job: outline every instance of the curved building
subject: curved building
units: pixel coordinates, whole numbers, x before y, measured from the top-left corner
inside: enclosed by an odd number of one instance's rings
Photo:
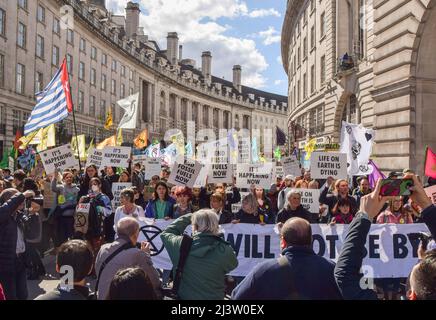
[[[127,2],[126,15],[112,15],[106,9],[104,0],[42,0],[38,1],[20,0],[0,0],[0,142],[0,149],[4,149],[13,142],[17,129],[22,129],[35,103],[34,95],[48,83],[65,56],[67,60],[78,127],[78,134],[85,134],[88,140],[100,141],[115,132],[102,129],[108,109],[112,109],[115,127],[122,117],[123,111],[116,105],[116,101],[140,91],[141,107],[136,129],[123,131],[125,141],[131,141],[143,129],[148,128],[150,140],[163,138],[166,130],[176,128],[188,132],[188,123],[195,124],[195,132],[201,129],[211,129],[217,134],[220,128],[275,129],[275,125],[286,129],[287,97],[258,90],[242,85],[242,66],[234,66],[232,82],[212,75],[213,52],[204,51],[199,69],[196,61],[182,56],[183,49],[176,32],[168,32],[166,49],[161,49],[155,40],[149,38],[139,24],[140,8],[137,3]],[[58,132],[64,142],[73,134],[71,117],[58,126]]]
[[[389,0],[357,0],[353,1],[337,0],[289,0],[282,32],[282,52],[283,64],[289,79],[289,125],[296,141],[301,148],[309,138],[317,137],[319,141],[338,143],[342,119],[376,129],[376,143],[373,149],[374,161],[385,171],[392,171],[411,167],[423,173],[424,156],[426,144],[436,149],[436,135],[433,130],[436,114],[433,110],[436,91],[436,61],[434,55],[436,44],[436,1],[410,0],[403,1]]]

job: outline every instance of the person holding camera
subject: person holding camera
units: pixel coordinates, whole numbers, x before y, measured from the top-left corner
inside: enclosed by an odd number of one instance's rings
[[[138,221],[132,217],[124,217],[117,222],[117,239],[113,242],[102,245],[96,257],[95,268],[97,276],[96,290],[98,299],[103,301],[107,297],[111,283],[118,270],[130,267],[138,266],[144,271],[149,278],[152,284],[157,296],[161,297],[160,288],[161,285],[158,272],[154,267],[150,255],[150,244],[146,242],[142,242],[139,249],[137,245],[140,229]]]
[[[7,300],[14,300],[18,299],[23,300],[27,299],[28,294],[26,272],[26,238],[34,238],[36,233],[38,233],[38,220],[35,214],[37,211],[32,208],[24,212],[25,200],[35,197],[35,192],[30,190],[21,193],[15,189],[11,188],[3,191],[0,195],[0,283],[2,284],[5,294]]]

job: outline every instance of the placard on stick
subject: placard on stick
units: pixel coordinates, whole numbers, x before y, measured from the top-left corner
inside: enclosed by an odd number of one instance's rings
[[[263,164],[237,164],[236,186],[239,188],[249,188],[253,185],[266,189],[269,189],[271,185],[273,163],[265,163]]]
[[[301,175],[301,171],[300,166],[298,159],[294,156],[292,156],[290,157],[282,158],[283,170],[284,176],[288,175],[299,176]]]
[[[301,196],[301,204],[304,208],[305,209],[312,213],[319,213],[319,206],[320,206],[319,202],[320,190],[318,189],[292,189],[291,192],[298,192]]]
[[[167,182],[179,186],[186,186],[190,188],[193,187],[200,172],[202,168],[202,164],[196,161],[191,160],[186,158],[181,162],[176,161],[172,167],[170,176]]]
[[[42,151],[40,154],[43,165],[46,172],[48,174],[54,173],[56,169],[61,170],[72,168],[78,168],[79,164],[78,159],[76,159],[73,152],[70,143],[56,148]]]
[[[154,175],[158,175],[159,177],[161,170],[161,162],[160,158],[146,158],[143,163],[145,167],[145,174],[144,178],[147,180],[151,180],[151,179]]]
[[[129,162],[131,151],[131,147],[105,147],[103,150],[103,157],[102,166],[107,166],[123,168],[128,168],[129,166]]]
[[[98,169],[102,167],[101,164],[102,164],[103,156],[103,151],[95,148],[89,150],[87,158],[87,160],[85,168],[86,168],[91,165],[95,165],[97,168]]]
[[[211,183],[232,183],[233,181],[233,167],[231,164],[225,163],[214,163],[209,166],[208,177],[208,182]]]
[[[115,210],[119,205],[120,207],[120,195],[123,190],[132,186],[132,183],[128,182],[129,183],[113,183],[112,186],[112,192],[114,197],[112,201],[112,205]]]
[[[310,169],[312,178],[315,179],[325,179],[329,177],[333,177],[335,179],[347,179],[347,155],[342,153],[313,152],[315,153],[312,153]]]

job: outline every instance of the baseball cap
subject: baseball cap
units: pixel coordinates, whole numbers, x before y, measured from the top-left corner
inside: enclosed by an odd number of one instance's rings
[[[295,176],[291,175],[286,175],[285,178],[285,180],[295,180]]]

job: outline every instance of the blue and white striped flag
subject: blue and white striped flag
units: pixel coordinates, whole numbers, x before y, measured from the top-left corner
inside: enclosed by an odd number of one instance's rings
[[[24,128],[24,134],[26,135],[34,131],[48,126],[61,121],[67,117],[72,110],[72,103],[69,86],[68,73],[65,59],[62,65],[53,78],[44,90],[36,94],[37,102]]]

